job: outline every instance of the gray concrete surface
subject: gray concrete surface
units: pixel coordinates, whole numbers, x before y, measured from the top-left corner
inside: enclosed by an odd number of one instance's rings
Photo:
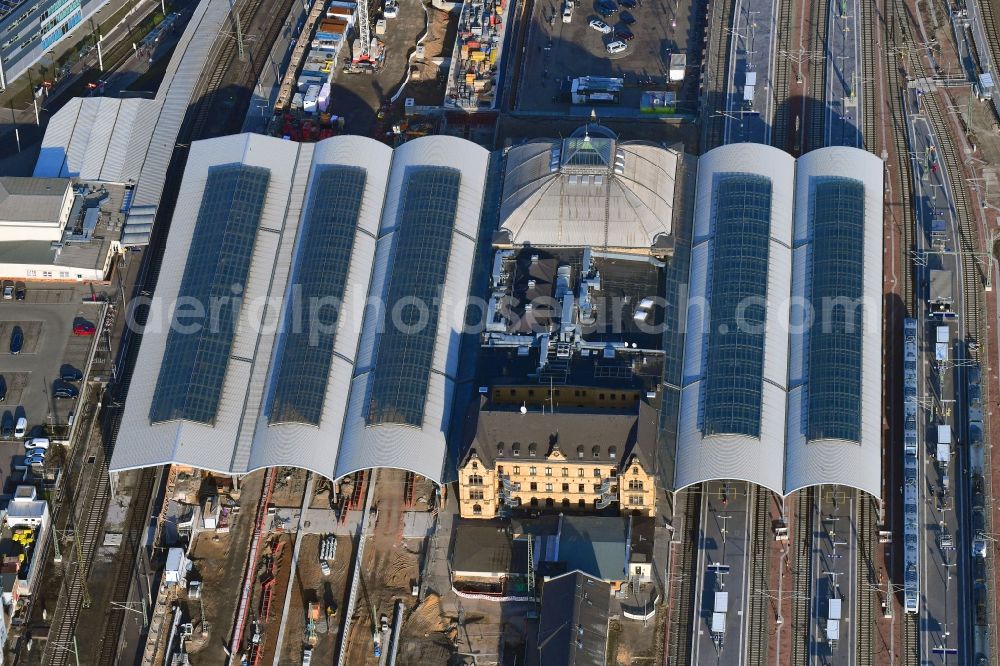
[[[698,551],[692,655],[692,663],[698,664],[739,665],[744,663],[746,655],[747,622],[742,621],[749,616],[749,569],[748,565],[749,522],[748,484],[744,482],[713,482],[705,483],[701,511],[701,529]],[[718,642],[710,632],[716,592],[729,592],[724,635]],[[728,572],[721,573],[719,566],[728,567]]]
[[[737,0],[732,34],[726,110],[725,143],[754,142],[770,144],[773,114],[773,85],[775,58],[773,53],[777,20],[777,0]],[[756,78],[752,103],[744,102],[744,90],[748,72],[756,72]]]
[[[824,486],[819,489],[818,500],[814,505],[812,563],[810,637],[809,664],[839,664],[850,666],[857,663],[855,622],[857,563],[858,552],[856,490],[837,486]],[[827,621],[829,617],[829,602],[833,599],[840,599],[842,603],[838,640],[827,634]]]
[[[66,363],[84,372],[96,336],[75,336],[72,331],[74,320],[81,319],[89,321],[100,329],[101,304],[82,303],[83,294],[90,292],[82,287],[55,289],[61,302],[41,302],[54,292],[47,290],[38,291],[29,283],[27,301],[0,301],[0,375],[4,376],[8,384],[8,396],[3,408],[15,417],[24,415],[31,429],[40,426],[65,424],[69,413],[76,408],[77,399],[53,399],[52,394],[53,383],[58,380],[61,367]],[[8,351],[11,330],[18,325],[24,330],[24,345],[20,354],[13,355]],[[74,382],[78,389],[81,383]]]
[[[595,0],[579,0],[570,23],[563,23],[561,15],[561,3],[556,0],[540,0],[535,3],[524,45],[524,57],[518,79],[518,111],[564,114],[571,109],[568,103],[555,99],[565,79],[584,76],[623,77],[627,83],[618,106],[595,107],[598,115],[638,115],[643,90],[665,90],[669,67],[669,52],[687,52],[689,2],[682,3],[677,0],[638,0],[638,6],[628,10],[637,20],[630,27],[622,22],[619,14],[604,19],[597,11]],[[628,28],[635,36],[624,53],[609,55],[604,46],[617,37],[599,33],[587,24],[593,18],[598,18],[614,28]],[[653,83],[638,85],[638,77],[652,77]],[[589,115],[592,106],[582,107],[583,115]]]
[[[874,72],[861,72],[861,32],[858,20],[861,10],[859,0],[833,0],[829,4],[827,53],[825,145],[863,147],[860,114],[863,108],[861,97],[862,90],[861,81],[866,77],[874,77]]]
[[[345,74],[340,66],[332,80],[329,113],[345,118],[345,132],[370,136],[375,128],[377,121],[376,114],[382,103],[388,101],[405,79],[409,54],[415,49],[417,38],[424,32],[426,23],[425,13],[419,0],[399,0],[399,14],[397,18],[389,19],[385,36],[386,50],[383,69],[376,74]],[[345,48],[341,53],[339,63],[350,57],[349,49]],[[371,16],[373,22],[377,17]]]

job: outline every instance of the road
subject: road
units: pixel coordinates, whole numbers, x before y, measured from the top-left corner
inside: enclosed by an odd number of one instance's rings
[[[749,508],[747,483],[711,481],[705,484],[701,512],[695,607],[692,653],[692,664],[743,665],[746,660],[747,623],[741,620],[749,616],[748,579]],[[715,592],[729,592],[724,635],[718,646],[711,631]]]
[[[852,489],[836,486],[822,486],[817,492],[817,500],[814,505],[812,551],[812,563],[809,664],[840,664],[851,666],[857,661],[854,611],[857,600],[857,493]],[[839,622],[839,640],[828,634],[828,620],[830,616],[830,602],[833,598],[841,600],[841,618]]]
[[[864,145],[861,133],[861,82],[866,73],[861,71],[861,31],[858,25],[858,20],[861,13],[860,0],[832,0],[829,4],[827,52],[826,100],[825,145],[860,147]]]
[[[918,291],[917,305],[919,350],[918,395],[922,396],[922,411],[925,418],[918,419],[918,428],[922,429],[918,454],[923,475],[922,484],[920,564],[921,592],[921,662],[928,664],[963,663],[964,655],[970,655],[967,620],[969,612],[968,586],[955,583],[967,579],[967,560],[960,555],[969,551],[968,517],[965,509],[966,481],[961,456],[953,455],[947,464],[935,460],[937,440],[937,424],[952,425],[954,443],[961,446],[960,425],[955,416],[964,412],[963,392],[957,391],[955,362],[941,363],[935,362],[935,328],[941,322],[929,322],[927,315],[927,292],[923,287],[929,284],[929,269],[950,269],[954,271],[956,311],[963,311],[962,263],[952,254],[926,254],[926,261],[918,261],[916,268]],[[934,252],[930,242],[931,219],[945,220],[948,238],[943,251],[952,252],[957,246],[958,222],[951,199],[945,168],[934,168],[932,152],[940,153],[930,123],[920,112],[917,92],[909,91],[908,98],[910,144],[917,195],[914,205],[918,219],[917,245],[923,252]],[[964,339],[964,319],[960,316],[950,326],[949,354],[953,357],[961,347],[953,342]],[[955,549],[943,547],[945,533],[951,535]],[[943,478],[947,473],[953,490],[946,492]],[[959,656],[947,654],[957,649]]]
[[[730,64],[726,86],[725,143],[748,142],[770,144],[774,113],[773,104],[773,89],[775,58],[771,57],[776,44],[775,33],[777,22],[777,0],[737,0],[730,42]],[[756,78],[752,102],[744,102],[744,95],[748,74]]]

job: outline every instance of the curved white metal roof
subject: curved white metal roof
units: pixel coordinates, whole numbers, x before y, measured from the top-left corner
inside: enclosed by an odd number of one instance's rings
[[[528,244],[545,247],[585,246],[648,250],[660,237],[669,235],[672,228],[674,177],[679,156],[676,152],[650,144],[622,142],[603,136],[570,138],[562,141],[540,140],[511,148],[507,153],[500,221],[513,246]],[[582,148],[593,153],[594,159],[572,159]]]
[[[362,316],[369,289],[378,231],[392,156],[392,150],[380,142],[357,136],[344,136],[315,144],[311,168],[301,170],[304,175],[321,165],[338,164],[364,167],[367,172],[364,197],[354,241],[343,302],[336,326],[336,335],[322,415],[319,425],[290,422],[270,424],[266,406],[260,410],[256,422],[254,439],[247,465],[249,470],[280,465],[300,465],[294,461],[310,461],[324,477],[334,478],[347,401],[339,398],[347,393],[359,344]],[[281,346],[273,343],[271,363],[266,384],[273,387]],[[295,251],[301,252],[303,239],[300,234],[295,250],[284,259],[286,275],[290,270]],[[292,301],[292,283],[285,286],[285,309]],[[309,185],[303,184],[302,201],[309,201]]]
[[[336,469],[337,478],[362,469],[377,467],[404,468],[436,481],[441,481],[447,447],[446,434],[450,423],[465,311],[474,259],[490,152],[472,143],[455,137],[435,136],[410,141],[396,150],[387,192],[372,280],[371,295],[384,300],[395,257],[412,249],[396,246],[401,194],[408,167],[428,165],[455,168],[462,172],[446,276],[440,290],[441,304],[421,427],[392,424],[367,425],[366,418],[379,338],[378,317],[370,310],[366,318],[345,421],[341,450]]]
[[[783,496],[808,485],[839,484],[857,487],[877,497],[881,494],[880,388],[881,384],[881,277],[882,161],[863,150],[836,147],[815,151],[796,161],[790,155],[768,146],[742,143],[720,147],[705,154],[699,161],[691,255],[684,365],[680,401],[674,485],[677,489],[708,480],[747,480]],[[768,177],[771,184],[771,222],[767,261],[766,320],[758,438],[741,432],[705,434],[705,385],[711,361],[708,353],[713,254],[716,242],[712,208],[716,204],[714,182],[733,173]],[[858,441],[806,438],[806,402],[808,395],[808,330],[800,321],[801,304],[807,301],[813,267],[812,226],[812,187],[816,178],[845,177],[864,183],[863,289],[865,298],[860,431]]]
[[[815,180],[830,177],[851,179],[861,183],[864,193],[864,233],[860,240],[863,271],[863,300],[856,335],[860,337],[861,347],[860,437],[855,441],[825,438],[809,440],[807,436],[807,403],[809,388],[809,328],[792,327],[789,382],[793,388],[789,394],[785,487],[787,493],[812,485],[835,484],[855,487],[877,497],[881,496],[881,489],[882,281],[882,259],[883,161],[873,154],[853,148],[830,147],[809,152],[798,160],[796,188],[796,254],[793,296],[808,300],[809,277],[813,271],[812,225],[814,186]],[[823,304],[813,304],[814,316],[823,317]]]
[[[375,140],[353,136],[336,137],[314,144],[300,144],[246,133],[192,144],[167,244],[163,266],[185,266],[210,167],[234,163],[268,168],[270,175],[237,324],[213,426],[185,420],[150,423],[150,410],[161,368],[171,361],[165,357],[169,325],[181,284],[182,271],[162,271],[156,293],[158,306],[141,343],[140,354],[111,465],[113,471],[175,462],[223,473],[243,473],[269,466],[300,466],[332,479],[369,467],[390,466],[414,471],[440,483],[447,448],[446,437],[462,321],[476,246],[489,153],[471,142],[452,137],[424,137],[393,151]],[[392,259],[399,218],[399,196],[410,167],[429,166],[457,168],[461,180],[450,254],[441,293],[442,303],[421,427],[386,425],[366,427],[367,395],[381,323],[366,306],[373,299],[384,299],[386,284],[396,265]],[[270,421],[268,405],[275,386],[282,341],[281,324],[290,320],[297,285],[290,284],[303,241],[317,169],[329,165],[362,167],[366,175],[333,346],[319,423]]]
[[[677,443],[675,484],[678,488],[713,479],[745,479],[780,493],[782,486],[783,441],[788,350],[788,340],[784,326],[776,325],[786,304],[790,286],[793,197],[795,159],[783,151],[764,145],[743,143],[720,147],[708,152],[699,160],[690,266],[689,303],[685,343],[685,359]],[[713,209],[717,176],[730,174],[758,175],[768,179],[771,186],[770,234],[767,259],[766,314],[768,321],[764,335],[763,378],[761,390],[759,438],[738,433],[705,435],[703,422],[704,384],[708,369],[709,303],[715,227]]]

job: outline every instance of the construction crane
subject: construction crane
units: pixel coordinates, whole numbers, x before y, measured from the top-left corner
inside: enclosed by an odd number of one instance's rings
[[[357,4],[358,22],[360,34],[360,51],[354,54],[354,61],[366,61],[370,59],[370,23],[368,9],[368,0],[360,0]]]
[[[357,5],[357,16],[359,36],[352,45],[351,63],[344,70],[349,73],[375,73],[381,65],[384,54],[384,44],[376,37],[372,37],[370,14],[371,8],[368,2],[378,2],[378,0],[360,0]]]

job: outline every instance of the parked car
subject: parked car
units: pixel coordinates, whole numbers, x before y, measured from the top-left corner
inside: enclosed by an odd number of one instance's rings
[[[17,439],[23,439],[27,431],[28,426],[27,421],[25,417],[19,417],[17,420],[14,431],[14,437]]]
[[[46,450],[49,448],[50,443],[48,438],[36,437],[25,440],[24,444],[26,451],[35,448]]]
[[[606,3],[602,2],[597,4],[597,11],[605,18],[613,16],[618,13],[619,9],[617,5],[612,2],[610,3]]]
[[[24,462],[25,465],[29,466],[40,465],[44,464],[44,457],[36,457],[38,456],[32,457],[26,456]]]
[[[5,401],[7,392],[7,385],[4,376],[0,374],[0,402]]]
[[[26,292],[26,286],[24,282],[16,282],[15,291],[15,299],[19,301],[25,300]]]
[[[23,331],[20,326],[14,326],[11,334],[10,343],[10,353],[15,355],[20,353],[23,345],[24,338]]]
[[[87,321],[79,321],[74,324],[73,330],[73,334],[79,336],[84,336],[93,335],[96,330],[95,325]]]
[[[44,458],[47,452],[47,449],[37,447],[26,450],[26,457],[40,457]]]
[[[12,300],[14,296],[14,292],[15,286],[13,280],[3,280],[3,300]]]
[[[624,41],[616,40],[607,44],[606,49],[609,54],[614,54],[622,52],[627,49],[627,45]]]
[[[61,367],[60,374],[60,379],[66,382],[71,382],[80,381],[84,374],[78,369],[68,364],[66,364]]]
[[[394,18],[398,16],[398,4],[393,0],[388,0],[385,4],[384,11],[383,13],[385,18]]]
[[[608,24],[600,20],[595,18],[590,20],[589,25],[591,28],[603,34],[609,34],[612,29]]]
[[[59,399],[69,399],[76,398],[80,391],[74,386],[70,384],[57,384],[53,389],[53,397]]]
[[[636,17],[628,11],[622,11],[620,14],[620,19],[624,24],[629,25],[636,23]]]
[[[620,40],[627,42],[633,40],[635,36],[629,29],[625,28],[617,28],[615,31],[615,36]]]
[[[320,560],[320,566],[321,572],[323,576],[329,576],[331,572],[331,569],[328,562],[325,560]]]
[[[0,422],[0,438],[7,440],[12,439],[14,432],[14,419],[12,413],[9,411],[5,411]]]

